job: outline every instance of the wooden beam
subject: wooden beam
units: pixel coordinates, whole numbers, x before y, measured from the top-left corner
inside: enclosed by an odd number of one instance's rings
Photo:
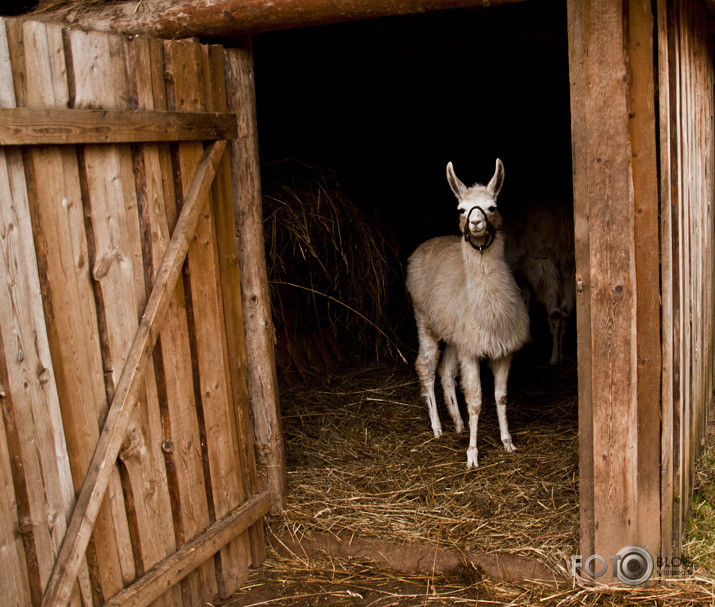
[[[106,602],[103,607],[137,607],[149,605],[172,587],[260,520],[271,509],[271,494],[266,491],[251,497],[235,511],[211,526],[141,578]]]
[[[54,13],[54,17],[62,16],[66,22],[97,30],[128,34],[141,34],[167,38],[204,37],[220,37],[329,24],[364,19],[450,9],[486,6],[520,2],[524,0],[354,0],[348,3],[341,0],[276,0],[269,2],[262,0],[220,0],[212,2],[189,0],[144,0],[140,3],[132,1],[114,3],[102,9],[77,11],[67,9]]]
[[[213,143],[205,152],[186,197],[183,208],[160,268],[143,316],[129,352],[100,438],[42,602],[43,607],[52,607],[67,603],[81,564],[113,468],[112,464],[117,458],[142,382],[146,366],[158,337],[161,325],[171,298],[200,216],[208,200],[207,195],[227,144],[221,140]]]
[[[226,79],[230,106],[238,115],[241,137],[231,142],[231,166],[235,200],[234,207],[239,244],[238,251],[239,266],[241,270],[241,292],[244,315],[247,361],[248,388],[258,460],[266,465],[268,486],[273,493],[274,510],[279,511],[287,489],[287,481],[274,350],[274,331],[264,249],[263,220],[253,66],[253,57],[249,39],[247,48],[227,49],[225,63]]]
[[[0,112],[0,145],[100,144],[175,141],[198,141],[224,139],[233,139],[237,137],[237,123],[234,115],[222,113],[141,111],[72,110],[13,108],[2,108]]]

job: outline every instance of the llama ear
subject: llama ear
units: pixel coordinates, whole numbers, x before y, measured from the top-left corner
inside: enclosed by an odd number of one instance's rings
[[[462,181],[458,179],[454,171],[453,166],[450,161],[447,166],[447,177],[449,184],[457,199],[461,201],[466,193],[467,188]]]
[[[494,175],[490,181],[487,187],[488,191],[495,197],[497,196],[501,189],[503,185],[505,173],[503,164],[501,160],[497,158],[496,163],[496,167]]]

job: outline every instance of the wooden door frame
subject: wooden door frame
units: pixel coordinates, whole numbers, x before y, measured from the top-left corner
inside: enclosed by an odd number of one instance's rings
[[[627,545],[640,544],[654,556],[660,553],[660,389],[661,366],[660,283],[651,276],[659,276],[659,213],[653,49],[653,17],[649,1],[599,0],[578,0],[568,3],[568,22],[571,98],[577,286],[581,523],[580,551],[584,558],[595,553],[608,558]],[[610,571],[600,582],[612,577]]]

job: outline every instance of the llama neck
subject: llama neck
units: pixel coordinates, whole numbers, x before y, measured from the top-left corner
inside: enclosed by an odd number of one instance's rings
[[[501,272],[500,264],[504,261],[504,234],[500,229],[496,234],[493,243],[487,248],[481,251],[474,248],[466,241],[462,241],[462,253],[465,265],[467,283],[471,282],[480,283],[487,279],[496,272]]]

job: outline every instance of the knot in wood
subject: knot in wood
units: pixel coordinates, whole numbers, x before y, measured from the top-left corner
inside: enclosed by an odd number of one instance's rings
[[[32,533],[33,529],[33,525],[31,519],[28,517],[22,517],[18,522],[19,533],[23,535],[27,534]]]
[[[144,450],[143,440],[135,428],[133,428],[128,432],[124,443],[124,447],[119,455],[120,459],[125,462],[133,458],[140,458]]]

